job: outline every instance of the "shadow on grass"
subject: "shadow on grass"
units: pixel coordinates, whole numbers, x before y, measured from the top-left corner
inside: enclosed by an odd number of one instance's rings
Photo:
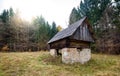
[[[86,67],[89,66],[98,66],[104,68],[104,67],[108,67],[112,65],[115,65],[116,63],[116,61],[109,59],[101,59],[91,58],[91,60],[84,64],[77,63],[69,64],[62,63],[62,57],[60,56],[54,57],[50,55],[42,55],[44,56],[40,56],[39,59],[38,57],[39,61],[42,61],[46,63],[46,64],[57,65],[65,65],[69,66],[73,65],[86,66]]]
[[[54,57],[50,55],[46,55],[46,54],[42,56],[41,56],[38,58],[41,63],[41,61],[47,64],[56,65],[62,65],[63,63],[62,64],[62,60],[61,56]]]
[[[98,71],[101,71],[106,70],[111,66],[116,64],[116,62],[112,60],[108,59],[109,60],[103,59],[102,60],[100,59],[92,58],[91,60],[84,64],[76,63],[70,64],[66,64],[62,63],[62,59],[61,56],[54,57],[50,55],[44,55],[42,56],[41,56],[38,58],[41,63],[41,61],[46,65],[53,65],[54,67],[54,65],[59,67],[64,70],[66,70],[70,72],[79,73],[88,74],[92,74]]]
[[[50,55],[42,55],[44,56],[39,56],[38,60],[41,62],[43,62],[47,64],[56,65],[62,66],[60,65],[71,66],[76,64],[79,65],[83,65],[81,66],[85,65],[89,65],[87,64],[95,61],[92,59],[87,63],[83,64],[77,63],[70,64],[66,64],[62,62],[62,58],[63,57],[59,56],[54,57]]]

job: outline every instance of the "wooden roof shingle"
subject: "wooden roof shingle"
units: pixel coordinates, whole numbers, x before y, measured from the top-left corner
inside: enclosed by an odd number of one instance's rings
[[[86,18],[85,16],[84,18],[83,18],[76,22],[70,25],[69,26],[69,27],[57,33],[48,43],[51,43],[58,40],[68,37],[72,35],[73,35],[73,34],[76,30],[82,23]]]

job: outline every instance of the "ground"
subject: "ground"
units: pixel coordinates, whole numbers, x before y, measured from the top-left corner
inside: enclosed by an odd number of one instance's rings
[[[119,76],[120,74],[120,55],[108,55],[96,54],[92,54],[92,58],[91,59],[88,63],[84,64],[77,63],[73,64],[65,64],[61,62],[61,57],[57,57],[55,58],[49,55],[49,52],[14,52],[16,53],[12,52],[14,53],[0,53],[0,76]]]

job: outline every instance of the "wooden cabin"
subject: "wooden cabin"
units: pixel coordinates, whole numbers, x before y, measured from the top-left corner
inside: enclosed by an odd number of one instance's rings
[[[50,49],[61,49],[66,47],[73,48],[80,48],[89,47],[90,43],[93,42],[94,42],[92,29],[91,28],[90,24],[88,22],[87,17],[85,17],[80,20],[70,25],[69,26],[69,27],[57,33],[48,43],[50,47]]]
[[[54,49],[55,51],[59,51],[59,49],[68,48],[72,48],[81,49],[79,50],[86,48],[90,48],[90,43],[94,42],[93,32],[91,27],[88,21],[87,17],[85,17],[76,22],[68,26],[69,27],[59,32],[48,42],[49,46],[50,49]]]

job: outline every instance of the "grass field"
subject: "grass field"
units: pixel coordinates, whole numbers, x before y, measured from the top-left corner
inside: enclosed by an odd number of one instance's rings
[[[79,63],[71,64],[65,64],[61,62],[61,57],[57,57],[55,58],[49,55],[49,52],[21,52],[23,53],[18,52],[16,53],[0,53],[0,76],[120,76],[120,54],[119,56],[111,55],[93,54],[92,53],[92,58],[88,63],[84,64],[85,65]]]

